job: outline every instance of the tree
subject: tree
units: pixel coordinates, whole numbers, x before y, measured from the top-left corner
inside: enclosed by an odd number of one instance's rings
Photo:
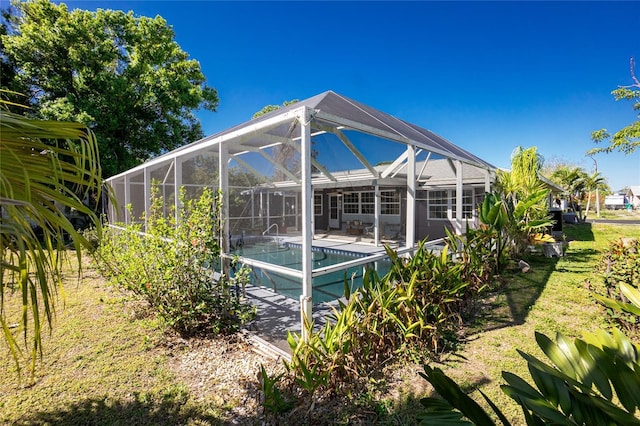
[[[525,149],[522,147],[518,147],[511,153],[511,168],[510,172],[500,172],[497,177],[498,181],[497,184],[507,197],[510,197],[514,203],[520,199],[540,189],[542,185],[539,175],[543,165],[544,161],[543,157],[537,152],[537,147],[532,147]]]
[[[543,157],[538,153],[536,147],[525,148],[518,147],[512,152],[511,159],[511,170],[508,172],[498,171],[496,184],[499,191],[510,201],[510,205],[515,206],[521,201],[528,199],[534,194],[538,194],[542,191],[548,191],[540,179],[539,174],[542,169],[544,161]],[[527,210],[525,221],[544,219],[548,214],[548,204],[545,199],[541,198],[539,202],[532,204]]]
[[[567,164],[563,164],[551,172],[549,178],[562,186],[567,190],[568,196],[568,206],[578,215],[578,219],[582,221],[582,208],[580,203],[585,197],[584,177],[587,175],[583,168],[576,166]]]
[[[282,165],[295,173],[300,170],[300,161],[296,159],[296,150],[292,145],[286,144],[281,144],[274,149],[274,159],[277,163]],[[273,111],[279,110],[282,107],[278,105],[266,105],[259,111],[253,114],[252,119],[254,119]],[[273,178],[277,181],[286,180],[287,176],[282,170],[275,170]],[[283,101],[282,108],[299,102],[299,100],[296,99],[288,101]]]
[[[598,148],[594,148],[588,151],[587,155],[603,152],[609,153],[615,150],[629,154],[633,153],[640,145],[640,115],[638,115],[638,120],[618,131],[612,135],[605,129],[592,132],[592,139],[596,144],[605,142],[609,142],[609,146]],[[616,101],[623,100],[633,101],[633,108],[636,112],[640,110],[640,82],[635,75],[635,61],[633,57],[630,60],[630,71],[633,84],[626,86],[620,86],[615,90],[612,93]]]
[[[591,198],[591,193],[595,191],[598,195],[600,190],[606,190],[608,186],[607,185],[606,180],[599,172],[595,172],[590,175],[585,173],[580,179],[582,187],[583,187],[587,194],[587,204],[585,212],[585,219],[589,213]],[[596,207],[598,217],[599,215],[599,206]],[[596,203],[599,203],[599,197],[597,197]]]
[[[20,347],[10,329],[13,320],[4,305],[6,292],[15,287],[21,292],[22,308],[19,323],[22,329],[26,347],[30,335],[32,380],[37,355],[41,350],[41,334],[45,323],[51,325],[55,304],[56,288],[61,286],[61,273],[66,251],[66,243],[70,239],[80,265],[82,256],[82,248],[90,246],[89,242],[76,230],[65,214],[65,210],[73,210],[87,215],[99,232],[100,224],[94,213],[82,201],[88,193],[99,193],[102,185],[96,140],[91,131],[80,124],[33,120],[6,110],[7,101],[0,100],[0,125],[0,203],[1,209],[0,230],[0,328],[20,371]]]
[[[193,109],[202,108],[214,111],[218,104],[217,91],[205,85],[205,78],[197,61],[189,58],[176,42],[173,30],[162,17],[136,17],[130,12],[99,9],[95,12],[76,9],[70,12],[65,4],[54,4],[47,0],[30,0],[16,4],[18,12],[10,31],[2,37],[6,54],[18,67],[18,79],[29,88],[29,100],[40,118],[82,122],[93,130],[99,143],[103,172],[106,177],[119,173],[153,156],[201,138],[203,134],[201,127],[193,113]]]
[[[524,148],[518,147],[513,152],[511,158],[511,171],[498,171],[496,184],[497,192],[492,194],[488,192],[478,215],[482,223],[496,230],[499,238],[506,240],[497,244],[497,260],[501,258],[501,247],[508,248],[516,255],[520,255],[524,250],[531,234],[545,229],[553,224],[548,217],[548,190],[539,178],[539,172],[542,167],[543,159],[537,152],[537,147]]]
[[[260,110],[253,114],[252,119],[254,119],[273,111],[278,110],[283,107],[285,107],[296,103],[300,101],[298,99],[294,99],[292,100],[282,102],[282,106],[278,105],[267,105],[265,106]]]
[[[24,103],[24,96],[20,93],[26,93],[26,87],[17,79],[18,73],[17,66],[11,57],[6,54],[3,40],[3,36],[7,35],[9,22],[14,19],[11,8],[4,10],[0,10],[1,19],[0,24],[0,88],[5,90],[3,93],[4,98],[8,101],[4,106],[9,109],[14,108],[18,111],[22,112],[23,108],[13,106],[14,103]]]

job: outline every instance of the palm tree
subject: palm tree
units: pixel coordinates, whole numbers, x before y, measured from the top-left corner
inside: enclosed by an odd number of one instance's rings
[[[566,188],[568,193],[568,205],[577,213],[579,221],[583,221],[581,207],[579,201],[583,199],[585,193],[583,177],[587,174],[581,167],[563,166],[553,171],[551,175],[551,179]]]
[[[0,254],[0,326],[20,373],[21,346],[12,332],[14,320],[22,330],[25,348],[30,347],[32,381],[37,355],[42,355],[41,335],[44,323],[51,327],[57,290],[61,285],[61,272],[67,251],[65,241],[69,241],[80,263],[83,247],[89,247],[89,243],[72,225],[64,212],[73,210],[86,215],[99,231],[99,221],[93,211],[81,201],[89,194],[99,195],[102,183],[96,141],[92,133],[83,125],[74,123],[34,120],[8,111],[9,102],[0,99]],[[5,307],[5,296],[10,291],[21,292],[22,309],[20,319],[12,318]]]
[[[587,193],[587,204],[585,214],[585,219],[589,213],[591,198],[591,192],[596,191],[596,194],[598,194],[600,189],[606,189],[607,187],[606,178],[602,176],[599,172],[594,172],[593,174],[589,175],[585,173],[580,179],[582,186]],[[599,217],[599,196],[596,200],[597,205],[596,208]]]

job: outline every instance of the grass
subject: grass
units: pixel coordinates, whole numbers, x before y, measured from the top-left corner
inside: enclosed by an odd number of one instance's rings
[[[640,220],[640,210],[637,209],[630,211],[622,209],[617,210],[601,209],[601,213],[600,218],[598,218],[595,211],[590,211],[588,219],[591,220],[606,219],[625,220]]]
[[[59,305],[52,333],[45,337],[44,357],[39,363],[34,385],[28,385],[26,374],[20,382],[8,351],[0,352],[0,424],[218,424],[230,421],[224,414],[233,405],[245,405],[247,401],[225,398],[218,401],[215,395],[194,395],[177,375],[171,360],[185,348],[169,345],[163,326],[150,316],[140,315],[138,306],[105,284],[90,266],[79,284],[71,270],[67,279],[65,306]],[[538,331],[552,337],[558,332],[574,337],[582,336],[584,332],[607,326],[600,308],[590,298],[584,281],[591,278],[601,250],[607,246],[609,240],[622,236],[640,238],[640,226],[593,223],[565,227],[570,243],[566,257],[549,259],[539,255],[526,257],[532,270],[525,274],[515,270],[506,274],[502,290],[486,298],[479,316],[469,326],[458,353],[445,358],[441,368],[468,390],[481,389],[500,407],[514,424],[523,424],[520,408],[500,391],[501,371],[509,371],[525,378],[529,377],[524,360],[516,353],[517,348],[544,359],[534,340],[534,332]],[[420,408],[419,399],[430,392],[426,382],[418,376],[419,365],[402,365],[395,368],[386,393],[373,390],[355,396],[350,406],[337,408],[332,418],[334,423],[351,424],[415,424],[415,414]],[[7,307],[17,312],[19,301],[10,298],[4,301]],[[260,412],[246,418],[260,425]],[[479,393],[474,391],[471,396],[482,403]],[[288,419],[305,417],[289,413]]]
[[[4,370],[0,377],[0,424],[62,424],[75,425],[98,424],[196,424],[217,422],[206,406],[196,406],[190,401],[184,385],[176,381],[168,365],[168,352],[163,346],[165,339],[162,326],[150,317],[138,318],[135,304],[107,286],[94,270],[89,269],[79,284],[70,269],[66,282],[64,308],[60,298],[53,331],[44,338],[44,356],[38,363],[34,384],[29,383],[29,374],[25,371],[19,378],[13,360],[6,350],[0,353],[0,364]],[[15,309],[19,302],[10,298],[4,302]]]
[[[586,286],[586,280],[591,279],[601,251],[607,247],[609,241],[623,236],[640,238],[640,225],[583,224],[574,226],[569,225],[564,229],[570,241],[566,256],[561,258],[529,257],[525,259],[531,264],[531,270],[528,274],[516,273],[507,276],[504,289],[487,300],[488,304],[484,313],[472,324],[471,333],[459,356],[450,357],[442,369],[461,385],[465,385],[469,390],[480,389],[493,400],[513,424],[524,424],[524,419],[520,407],[500,390],[502,371],[508,371],[530,380],[525,360],[515,351],[519,349],[541,359],[547,360],[535,343],[534,332],[541,332],[553,338],[558,332],[570,337],[581,337],[584,333],[607,327],[602,308],[592,300]],[[487,409],[486,404],[478,392],[474,392],[473,397]]]

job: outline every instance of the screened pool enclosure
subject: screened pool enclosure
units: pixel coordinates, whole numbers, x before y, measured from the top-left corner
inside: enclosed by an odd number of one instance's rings
[[[144,212],[149,210],[152,188],[162,197],[165,214],[175,214],[179,209],[180,198],[176,196],[182,188],[186,197],[198,197],[204,187],[220,189],[223,195],[222,214],[224,219],[220,239],[224,258],[239,255],[242,262],[268,274],[275,274],[295,279],[299,284],[301,319],[311,322],[314,281],[325,275],[368,264],[385,258],[383,244],[390,244],[400,252],[411,252],[419,239],[441,236],[445,226],[461,234],[467,224],[475,225],[475,206],[493,182],[495,167],[430,131],[391,116],[333,92],[329,91],[288,106],[160,156],[108,180],[118,202],[108,205],[108,218],[111,223],[144,223]],[[292,266],[281,260],[270,261],[269,255],[260,259],[243,256],[239,248],[272,240],[276,245],[294,244],[302,251],[299,265]],[[314,262],[314,252],[330,250],[327,241],[342,241],[341,251],[349,251],[358,255],[335,264],[317,266]]]

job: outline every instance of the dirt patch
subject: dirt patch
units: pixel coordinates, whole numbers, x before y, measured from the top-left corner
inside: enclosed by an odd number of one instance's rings
[[[260,371],[262,365],[270,375],[275,375],[285,370],[282,360],[258,353],[248,339],[241,335],[213,339],[197,338],[186,340],[178,338],[171,339],[173,358],[170,362],[170,367],[180,381],[186,385],[194,402],[214,406],[222,410],[221,414],[226,420],[235,424],[252,424],[264,414],[260,401]]]

